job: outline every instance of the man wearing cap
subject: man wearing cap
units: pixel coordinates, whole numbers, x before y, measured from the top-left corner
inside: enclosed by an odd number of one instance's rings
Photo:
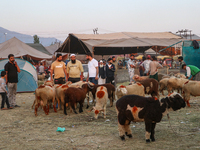
[[[77,82],[81,80],[82,82],[83,78],[83,72],[84,72],[82,64],[79,60],[76,59],[76,55],[75,54],[71,54],[70,57],[71,61],[68,62],[67,67],[67,75],[68,81],[71,81],[73,83]]]
[[[130,82],[133,82],[133,78],[135,69],[136,68],[134,60],[134,55],[132,54],[131,53],[130,58],[127,63],[128,69],[130,80]]]
[[[186,70],[186,77],[187,79],[190,78],[191,81],[192,80],[200,81],[200,69],[197,67],[196,66],[183,64],[182,67],[182,69]],[[192,75],[191,79],[190,77]]]
[[[99,72],[98,65],[98,61],[92,57],[92,55],[89,51],[86,55],[86,59],[89,60],[88,65],[88,76],[86,81],[89,81],[95,84],[98,84],[98,76]]]
[[[103,61],[103,60],[98,61],[100,62],[99,69],[99,76],[98,83],[99,85],[104,84],[105,84],[106,78],[105,80],[106,76],[106,66],[104,66]]]
[[[142,61],[144,62],[139,65],[142,66],[144,69],[143,68],[144,72],[144,76],[148,76],[147,75],[149,71],[149,68],[151,60],[151,56],[149,55],[148,55],[146,60]]]
[[[114,85],[115,86],[114,74],[115,70],[115,66],[116,65],[112,64],[112,58],[109,58],[107,62],[109,63],[106,65],[106,83],[110,83]]]
[[[57,84],[64,84],[65,82],[65,75],[67,78],[67,72],[65,68],[65,64],[62,60],[62,54],[57,54],[56,57],[56,61],[54,61],[51,65],[51,81],[53,81],[53,72],[54,74],[54,83]]]

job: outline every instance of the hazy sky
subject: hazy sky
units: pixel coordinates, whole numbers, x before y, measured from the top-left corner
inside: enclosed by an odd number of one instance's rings
[[[55,37],[64,41],[68,34],[69,33],[93,33],[91,29],[98,27],[99,29],[98,33],[128,31],[133,32],[159,32],[170,31],[175,32],[181,29],[191,29],[193,33],[200,35],[200,0],[0,0],[0,26],[9,30],[32,35],[35,34],[45,37]]]

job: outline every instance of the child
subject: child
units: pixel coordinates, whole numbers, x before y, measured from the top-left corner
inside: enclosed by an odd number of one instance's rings
[[[5,78],[6,74],[6,72],[4,71],[1,72],[0,85],[0,95],[2,96],[2,100],[1,109],[2,110],[12,109],[12,107],[10,107],[10,105],[8,101],[7,92],[6,87],[5,89],[6,86],[4,78]],[[7,108],[4,108],[4,105],[6,102]]]

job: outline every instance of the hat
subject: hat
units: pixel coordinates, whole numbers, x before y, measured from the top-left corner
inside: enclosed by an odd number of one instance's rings
[[[101,61],[100,59],[100,63],[103,63],[102,59]]]
[[[77,56],[75,54],[71,54],[70,57],[75,56]]]

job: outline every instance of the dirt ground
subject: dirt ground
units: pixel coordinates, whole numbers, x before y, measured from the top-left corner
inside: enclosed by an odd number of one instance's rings
[[[170,119],[173,130],[170,127],[167,117],[165,116],[161,122],[157,124],[155,133],[156,141],[146,145],[145,138],[145,130],[144,123],[131,123],[131,127],[133,134],[133,139],[126,138],[126,141],[121,141],[118,134],[117,119],[115,107],[110,107],[108,102],[107,109],[107,117],[105,120],[101,115],[98,120],[93,119],[94,113],[92,112],[87,112],[85,103],[83,113],[79,114],[70,113],[68,109],[68,116],[64,115],[62,109],[56,113],[51,108],[49,115],[45,115],[44,110],[39,109],[37,118],[34,114],[34,110],[30,108],[34,100],[34,93],[23,93],[21,94],[17,94],[17,104],[22,107],[9,110],[4,110],[0,111],[0,150],[18,150],[45,149],[77,150],[100,149],[114,149],[118,150],[125,149],[160,149],[167,149],[171,150],[176,149],[200,149],[200,97],[192,97],[190,109],[187,107],[178,111],[170,113]],[[65,127],[65,132],[56,132],[57,127]],[[177,134],[177,135],[172,131],[174,130]],[[92,104],[90,106],[91,109]]]

